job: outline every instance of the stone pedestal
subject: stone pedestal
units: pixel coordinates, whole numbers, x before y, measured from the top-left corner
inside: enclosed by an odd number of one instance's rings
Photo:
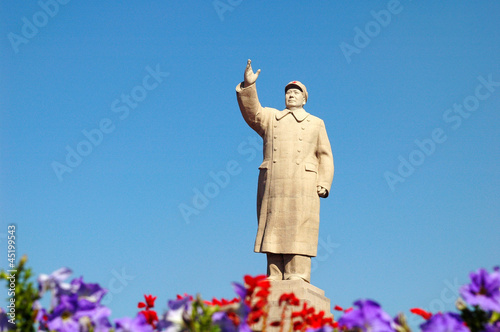
[[[271,281],[270,294],[268,298],[269,302],[269,315],[267,319],[267,324],[266,332],[272,332],[279,331],[279,327],[270,327],[269,324],[274,321],[281,321],[283,306],[279,308],[279,299],[282,294],[287,293],[294,293],[296,297],[300,300],[300,306],[290,306],[285,314],[285,322],[284,331],[289,331],[291,311],[300,311],[304,302],[306,302],[309,307],[315,307],[317,314],[321,311],[325,311],[325,317],[332,317],[330,304],[330,300],[325,296],[324,291],[302,280],[284,280],[280,281]],[[252,331],[262,331],[262,323],[252,326]]]

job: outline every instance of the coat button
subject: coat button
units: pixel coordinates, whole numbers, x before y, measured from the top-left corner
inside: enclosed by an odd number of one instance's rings
[[[276,160],[273,160],[273,163],[276,163]]]
[[[303,129],[301,130],[305,130],[305,127],[304,126],[300,127]]]
[[[301,149],[299,149],[296,151],[300,153],[301,151]]]
[[[273,148],[274,151],[278,151],[277,150],[276,146],[275,148]]]
[[[277,125],[275,123],[274,128],[277,128]]]
[[[303,140],[302,137],[299,137],[299,141],[302,141]]]
[[[297,160],[296,163],[298,166],[300,164],[299,160]]]
[[[278,138],[277,137],[277,135],[274,135],[274,139]]]

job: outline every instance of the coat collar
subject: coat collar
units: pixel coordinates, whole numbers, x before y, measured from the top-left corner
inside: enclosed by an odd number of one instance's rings
[[[293,114],[293,115],[298,122],[302,122],[309,114],[303,109],[298,110],[294,111],[291,111],[287,109],[285,109],[285,110],[277,112],[276,115],[276,119],[279,120],[280,120],[288,114],[290,113]]]

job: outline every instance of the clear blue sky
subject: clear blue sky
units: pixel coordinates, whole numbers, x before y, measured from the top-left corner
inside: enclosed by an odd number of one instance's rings
[[[265,273],[265,255],[252,253],[256,227],[256,193],[258,166],[262,160],[258,136],[243,121],[236,102],[235,87],[242,79],[247,58],[252,58],[254,69],[263,69],[257,83],[261,104],[283,109],[285,83],[299,79],[310,90],[306,110],[325,120],[335,160],[335,175],[330,197],[322,201],[319,256],[313,262],[312,283],[324,290],[333,303],[347,307],[358,298],[375,298],[391,315],[418,305],[433,311],[453,309],[453,285],[467,282],[469,272],[481,267],[490,269],[500,263],[500,112],[500,3],[496,1],[468,2],[398,1],[299,1],[261,2],[229,0],[213,1],[61,1],[22,2],[9,0],[1,2],[0,25],[0,245],[5,253],[7,224],[17,224],[17,256],[26,253],[35,273],[49,273],[63,265],[74,269],[74,276],[114,289],[107,300],[115,318],[134,315],[144,292],[158,295],[159,310],[177,293],[201,293],[205,298],[234,296],[229,282],[242,280],[243,275]],[[229,164],[232,172],[219,186],[211,175],[226,171]],[[211,197],[192,206],[196,191],[208,190]],[[181,213],[182,206],[191,208],[189,217]]]

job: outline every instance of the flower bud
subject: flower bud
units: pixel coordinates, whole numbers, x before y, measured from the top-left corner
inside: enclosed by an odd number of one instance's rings
[[[19,262],[19,267],[22,268],[22,266],[27,262],[27,258],[28,259],[26,254],[22,256]]]
[[[466,303],[463,299],[459,297],[456,301],[455,304],[456,308],[461,311],[467,308],[467,304]]]

